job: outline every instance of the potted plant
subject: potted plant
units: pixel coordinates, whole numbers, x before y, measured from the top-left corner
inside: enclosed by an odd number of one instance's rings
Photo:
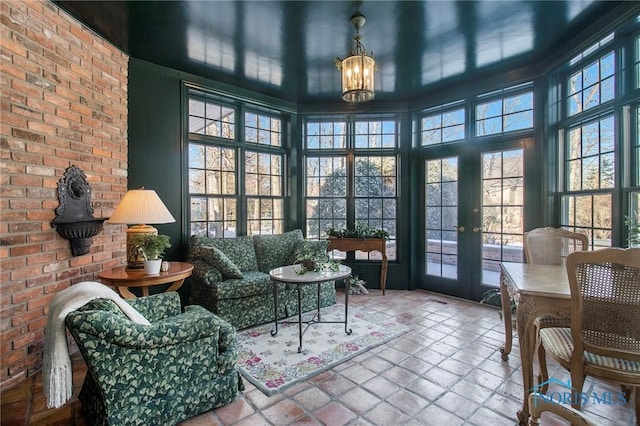
[[[502,308],[502,302],[501,293],[500,289],[490,289],[483,294],[480,303],[483,304],[487,304],[498,307]],[[515,321],[515,315],[517,306],[515,301],[510,297],[510,305],[512,317],[512,321]],[[503,319],[503,313],[502,309],[500,309],[498,313],[501,319]]]
[[[338,228],[330,227],[325,231],[329,238],[355,238],[364,239],[368,238],[389,239],[389,234],[385,229],[371,227],[363,223],[357,222],[354,228]]]
[[[133,237],[132,241],[134,245],[134,250],[139,250],[145,259],[144,261],[145,273],[152,275],[157,275],[160,271],[162,260],[162,256],[165,250],[166,249],[171,247],[169,236],[165,235],[147,234],[139,234]]]
[[[310,271],[318,272],[324,270],[338,271],[339,262],[332,259],[324,252],[320,253],[313,245],[305,241],[302,245],[300,251],[296,257],[295,263],[301,265],[300,270],[296,272],[299,274],[303,274]]]

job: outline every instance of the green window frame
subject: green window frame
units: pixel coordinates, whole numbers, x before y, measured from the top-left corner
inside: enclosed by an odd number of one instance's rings
[[[398,175],[398,156],[399,120],[386,118],[370,118],[348,117],[345,121],[328,118],[307,118],[304,123],[304,211],[307,238],[324,238],[327,228],[352,228],[358,223],[385,230],[391,235],[387,243],[387,255],[390,260],[396,259],[396,247]],[[356,260],[377,259],[378,254],[356,252]]]
[[[274,111],[262,111],[250,104],[223,97],[198,89],[189,89],[188,94],[187,120],[188,124],[187,164],[189,208],[188,217],[190,235],[199,235],[217,238],[234,237],[238,235],[279,234],[285,229],[285,171],[287,156],[284,147],[285,134],[284,115]]]

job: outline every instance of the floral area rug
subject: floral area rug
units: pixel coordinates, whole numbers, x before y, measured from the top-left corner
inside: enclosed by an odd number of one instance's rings
[[[270,332],[275,324],[269,323],[243,330],[238,333],[239,360],[238,365],[242,375],[268,396],[292,385],[308,379],[349,359],[409,331],[409,327],[396,321],[389,316],[379,313],[374,313],[350,307],[349,312],[348,328],[353,331],[349,336],[345,332],[344,323],[312,323],[303,336],[302,352],[298,353],[299,340],[297,323],[285,323],[279,322],[277,335],[272,337]],[[321,309],[321,320],[326,321],[342,321],[344,317],[344,305],[338,304]],[[312,317],[314,313],[305,313],[303,317],[303,321]],[[284,321],[298,321],[296,316]],[[303,331],[307,325],[303,323]]]

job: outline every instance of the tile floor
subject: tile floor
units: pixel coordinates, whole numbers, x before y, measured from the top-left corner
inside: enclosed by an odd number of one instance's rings
[[[517,425],[516,414],[522,403],[522,383],[517,341],[508,362],[502,362],[498,349],[503,342],[504,328],[496,310],[487,306],[422,291],[387,291],[385,297],[375,290],[368,296],[351,296],[350,303],[393,315],[402,322],[413,326],[413,331],[371,350],[309,380],[268,398],[245,380],[245,392],[233,403],[183,422],[181,426],[222,425],[247,426],[270,425],[487,425]],[[46,410],[40,376],[36,376],[2,393],[1,417],[3,425],[84,425],[89,423],[82,416],[81,406],[76,397],[61,409]],[[635,425],[634,411],[630,404],[620,405],[590,404],[584,409],[604,425]],[[618,392],[618,386],[588,379],[584,391],[600,394],[606,391]],[[86,371],[82,358],[74,356],[74,382],[77,395]],[[549,368],[552,377],[565,381],[570,377],[556,364],[550,361]],[[549,416],[543,424],[549,425],[566,424]]]

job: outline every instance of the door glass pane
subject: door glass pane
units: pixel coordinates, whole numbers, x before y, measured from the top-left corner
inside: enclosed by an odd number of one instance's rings
[[[427,160],[425,170],[425,223],[426,227],[425,232],[426,239],[425,244],[426,249],[425,258],[427,274],[454,279],[458,279],[457,236],[456,226],[458,222],[458,157],[450,157],[441,159]]]
[[[523,262],[522,236],[523,232],[523,204],[524,198],[523,149],[483,153],[482,158],[482,260],[483,267],[481,283],[498,287],[499,281],[500,262]]]

